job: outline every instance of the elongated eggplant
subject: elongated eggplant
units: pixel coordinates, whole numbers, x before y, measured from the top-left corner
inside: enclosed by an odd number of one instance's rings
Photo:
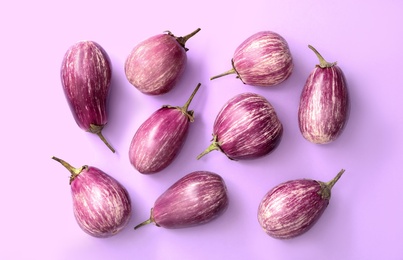
[[[268,154],[274,150],[278,145],[281,139],[283,131],[283,127],[273,107],[265,97],[254,93],[243,93],[237,95],[228,101],[223,107],[215,119],[213,130],[213,140],[209,147],[197,157],[199,159],[206,154],[214,150],[222,151],[228,158],[233,160],[250,159],[257,158]]]
[[[69,48],[63,59],[61,69],[61,80],[64,92],[71,111],[76,122],[81,129],[98,135],[111,151],[115,152],[114,148],[110,145],[102,134],[102,131],[108,120],[107,115],[107,103],[109,95],[112,71],[109,57],[104,49],[98,43],[91,41],[80,41]]]
[[[226,185],[222,177],[218,174],[206,171],[196,171],[186,175],[176,182],[163,193],[155,202],[150,214],[150,218],[135,227],[137,229],[147,224],[154,223],[156,226],[171,229],[190,227],[207,223],[223,214],[227,208],[229,203]]]
[[[56,157],[51,158],[55,160],[63,165],[71,173],[70,180],[71,192],[73,200],[73,207],[74,215],[79,226],[83,231],[92,236],[102,238],[106,238],[117,234],[127,225],[131,217],[132,212],[131,205],[131,199],[125,187],[112,177],[96,167],[85,165],[79,168],[75,168],[63,160]]]
[[[141,173],[147,174],[159,172],[171,164],[181,149],[187,137],[190,122],[194,122],[194,114],[193,110],[188,111],[189,106],[201,84],[198,84],[190,97],[183,107],[164,106],[152,114],[139,128],[134,135],[130,145],[129,156],[131,164]]]
[[[309,48],[313,50],[319,59],[320,62],[309,75],[301,94],[298,115],[299,128],[304,138],[312,143],[321,144],[329,143],[338,138],[344,129],[348,120],[350,105],[347,84],[343,73],[339,66],[336,65],[336,62],[332,63],[327,62],[319,53],[316,49],[309,45]]]
[[[265,232],[273,238],[284,239],[289,239],[301,235],[309,230],[318,220],[322,215],[329,203],[331,196],[331,190],[335,184],[345,171],[341,170],[334,179],[326,183],[324,182],[308,179],[302,179],[287,181],[271,189],[263,198],[258,209],[258,221]]]

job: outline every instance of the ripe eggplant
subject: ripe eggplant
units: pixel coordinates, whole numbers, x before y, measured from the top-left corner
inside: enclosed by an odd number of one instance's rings
[[[129,158],[132,165],[141,173],[147,174],[159,172],[170,165],[182,148],[187,136],[190,123],[194,121],[194,111],[188,111],[188,108],[193,98],[200,87],[201,84],[199,83],[188,100],[183,107],[164,106],[152,114],[139,128],[132,139],[129,151]]]
[[[100,238],[105,238],[113,236],[120,232],[123,228],[127,226],[132,214],[131,201],[130,197],[126,189],[114,178],[95,167],[85,165],[79,168],[75,168],[63,160],[56,157],[51,158],[60,163],[71,172],[70,181],[71,191],[73,202],[73,207],[74,215],[78,224],[83,231],[92,236]]]
[[[327,62],[319,53],[315,48],[309,45],[309,48],[312,49],[319,59],[320,63],[314,69],[310,74],[305,84],[301,94],[298,115],[299,128],[304,138],[312,143],[321,144],[330,143],[340,136],[348,120],[350,104],[346,81],[343,73],[339,66],[336,65],[336,62],[332,63]]]
[[[215,219],[224,213],[228,206],[229,202],[227,192],[227,188],[222,177],[215,173],[204,171],[195,171],[183,177],[166,190],[155,202],[150,215],[149,219],[137,225],[134,229],[137,229],[147,224],[154,223],[156,226],[171,229],[184,228],[204,224]]]
[[[331,190],[335,184],[346,170],[341,170],[334,179],[327,183],[319,181],[308,179],[291,180],[278,185],[269,191],[263,198],[258,208],[258,219],[259,223],[265,232],[273,238],[282,239],[289,239],[300,235],[308,231],[319,219],[327,207],[331,196]]]
[[[228,71],[211,78],[211,80],[227,75],[236,73],[238,78],[245,84],[255,86],[274,86],[286,80],[291,74],[293,70],[293,59],[288,44],[284,38],[277,33],[270,31],[263,31],[255,34],[246,39],[243,43],[238,46],[233,56],[232,63],[232,68]]]
[[[125,73],[128,81],[140,91],[145,94],[152,95],[159,95],[167,93],[174,87],[185,71],[187,61],[187,57],[186,53],[188,50],[185,46],[186,41],[201,30],[199,29],[183,37],[176,37],[170,32],[153,36],[141,42],[135,46],[127,58],[125,64]]]
[[[102,134],[102,130],[107,123],[107,101],[109,96],[111,79],[112,72],[110,59],[106,52],[98,43],[91,41],[79,41],[68,49],[63,59],[61,69],[61,80],[64,92],[71,111],[76,122],[81,129],[98,135],[111,151],[115,152],[114,148],[110,145]]]
[[[278,145],[281,139],[283,131],[283,127],[273,107],[266,98],[254,93],[243,93],[235,96],[227,102],[216,117],[213,129],[213,140],[209,147],[196,158],[199,159],[206,154],[214,150],[218,150],[224,153],[229,159],[236,160],[257,158],[268,154],[274,150]]]

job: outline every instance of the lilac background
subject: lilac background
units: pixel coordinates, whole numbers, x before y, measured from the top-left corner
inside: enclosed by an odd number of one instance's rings
[[[1,47],[0,64],[2,99],[0,103],[1,122],[1,204],[2,244],[0,248],[0,259],[403,259],[402,243],[403,239],[402,160],[403,146],[402,88],[403,2],[398,0],[372,1],[269,1],[265,0],[233,1],[124,1],[4,1],[0,6]],[[103,133],[118,152],[113,155],[97,136],[81,131],[75,123],[62,93],[59,73],[62,56],[71,44],[84,39],[97,41],[109,54],[113,64],[113,84],[110,99],[109,122]],[[238,162],[230,161],[221,153],[215,151],[198,161],[194,158],[208,146],[215,116],[226,101],[235,95],[247,91],[262,94],[271,102],[284,126],[284,135],[279,147],[271,155],[257,160]],[[78,167],[84,164],[96,166],[113,176],[128,188],[133,204],[133,215],[127,229],[110,239],[93,239],[80,230],[73,217],[68,172],[50,157],[57,156]],[[328,61],[338,61],[348,81],[352,104],[350,118],[345,130],[338,140],[326,146],[318,146],[305,141],[299,132],[297,118],[299,95],[307,77],[317,61],[308,44],[315,46]],[[283,181],[299,178],[310,178],[329,181],[342,167],[347,170],[334,188],[330,205],[318,223],[307,233],[295,239],[285,241],[272,239],[261,230],[256,215],[258,204],[268,190]],[[150,225],[134,231],[133,226],[148,218],[154,200],[181,176],[196,170],[209,170],[222,175],[228,186],[231,202],[227,212],[218,219],[203,226],[178,230],[167,230]],[[182,106],[199,81],[203,84],[190,107],[195,110],[196,120],[191,126],[187,142],[177,160],[168,169],[152,176],[141,175],[131,167],[127,155],[131,138],[141,123],[154,111],[165,104]],[[188,66],[184,76],[172,93],[157,97],[144,96],[128,83],[123,72],[123,64],[130,51],[139,41],[169,29],[180,37],[199,27],[201,31],[188,42]],[[209,77],[229,69],[233,51],[247,37],[260,30],[272,30],[281,34],[288,42],[294,58],[295,69],[290,79],[277,87],[265,88],[246,86],[232,76],[210,81]]]

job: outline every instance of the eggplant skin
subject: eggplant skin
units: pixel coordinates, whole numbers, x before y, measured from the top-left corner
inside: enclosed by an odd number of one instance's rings
[[[349,117],[350,104],[347,86],[344,74],[338,65],[332,65],[334,66],[323,68],[316,66],[309,76],[301,93],[298,115],[299,128],[304,138],[312,143],[321,144],[329,143],[338,138],[344,129]]]
[[[117,180],[95,167],[85,166],[83,171],[71,182],[71,190],[73,201],[73,207],[74,215],[79,225],[83,231],[92,236],[100,238],[106,238],[117,234],[127,225],[131,217],[132,212],[131,205],[131,200],[127,191]]]
[[[207,223],[218,217],[224,213],[228,207],[229,201],[227,192],[227,188],[223,179],[220,175],[206,171],[195,171],[184,176],[164,192],[156,201],[152,210],[152,218],[156,225],[162,227],[172,229],[190,227]]]
[[[71,111],[78,126],[85,131],[91,131],[91,125],[102,126],[106,125],[107,121],[107,102],[110,90],[112,72],[111,63],[108,55],[104,49],[97,43],[93,41],[80,41],[69,48],[63,59],[61,69],[61,79],[64,92]]]
[[[272,237],[280,239],[289,239],[300,235],[308,231],[318,220],[329,204],[330,196],[325,198],[321,195],[322,187],[318,181],[306,179],[288,181],[275,187],[265,195],[260,204],[258,210],[258,221],[265,232]]]
[[[189,119],[181,110],[174,108],[163,107],[152,114],[139,128],[135,134],[130,145],[129,154],[130,162],[140,173],[147,174],[159,172],[171,164],[181,149],[187,137],[189,125],[190,124]]]

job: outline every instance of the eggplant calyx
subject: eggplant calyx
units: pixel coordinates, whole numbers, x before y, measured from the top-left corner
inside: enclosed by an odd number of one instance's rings
[[[336,183],[338,181],[345,171],[343,168],[331,181],[325,183],[325,182],[318,181],[321,187],[321,189],[319,192],[323,199],[325,199],[329,200],[331,196],[331,190]]]
[[[62,164],[71,174],[69,183],[71,186],[71,184],[74,180],[83,170],[87,170],[88,168],[87,164],[79,168],[76,168],[70,165],[70,164],[63,160],[54,156],[53,155],[52,159]]]
[[[231,69],[227,71],[217,75],[210,78],[210,80],[212,80],[228,75],[232,74],[236,74],[237,75],[236,78],[239,78],[245,85],[245,83],[242,79],[235,67],[234,64],[234,62],[232,58],[231,61],[232,67]]]
[[[331,63],[326,61],[323,57],[313,46],[309,45],[307,46],[315,53],[319,60],[319,64],[317,66],[321,68],[329,68],[334,66],[337,65],[337,62],[333,62]]]
[[[202,29],[198,28],[196,30],[189,34],[185,36],[177,37],[168,30],[164,32],[166,32],[169,35],[175,38],[178,43],[183,47],[186,52],[189,50],[189,49],[185,47],[185,45],[187,41]]]
[[[192,110],[188,110],[189,108],[189,106],[195,95],[199,89],[201,85],[201,83],[198,83],[198,84],[187,101],[183,107],[166,105],[162,107],[168,108],[172,108],[180,110],[185,116],[187,116],[190,122],[194,122],[194,111]]]
[[[104,127],[104,125],[100,125],[90,124],[90,129],[87,131],[93,133],[99,136],[100,138],[107,146],[113,153],[115,153],[115,149],[110,145],[104,136],[103,137],[102,131]]]

